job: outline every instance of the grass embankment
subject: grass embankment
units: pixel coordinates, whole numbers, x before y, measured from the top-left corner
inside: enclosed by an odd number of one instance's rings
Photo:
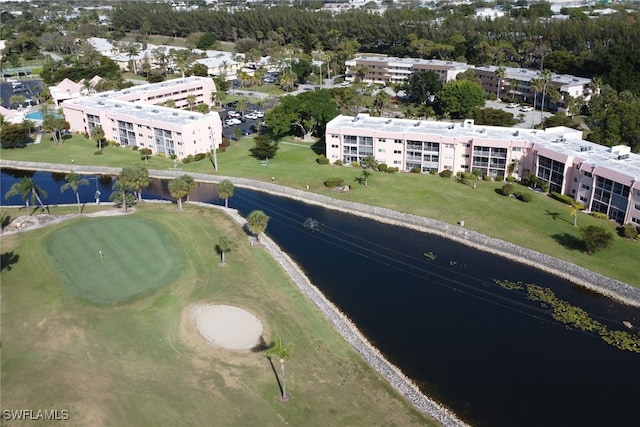
[[[188,207],[181,213],[173,205],[141,204],[134,215],[120,220],[144,221],[171,243],[180,267],[180,276],[157,290],[116,305],[94,305],[72,295],[54,260],[60,254],[48,252],[48,241],[58,233],[71,233],[89,223],[101,224],[110,218],[72,220],[21,234],[3,236],[2,307],[2,366],[3,408],[69,409],[71,425],[174,425],[399,425],[427,425],[431,422],[400,397],[346,344],[314,306],[302,295],[264,249],[250,247],[242,230],[221,212],[199,207]],[[280,335],[293,354],[287,364],[287,389],[293,399],[287,403],[279,402],[279,390],[269,361],[259,352],[238,353],[210,347],[198,334],[185,314],[185,308],[196,303],[220,303],[240,306],[257,315],[265,325],[264,338],[269,341]],[[227,267],[218,267],[219,257],[213,248],[221,235],[231,236],[236,246],[226,257]],[[137,252],[131,252],[123,240],[120,255],[139,260],[138,267],[151,273],[158,266]],[[125,230],[114,227],[106,238],[115,239],[117,247]],[[85,274],[88,279],[102,273],[98,265]],[[140,233],[138,238],[146,241],[148,233]],[[39,420],[19,425],[40,425]],[[8,263],[10,253],[14,262]]]
[[[309,190],[332,197],[384,207],[440,220],[454,225],[463,219],[467,228],[566,260],[638,287],[640,283],[636,265],[640,250],[640,242],[627,240],[616,236],[611,247],[588,256],[583,249],[580,228],[590,225],[602,226],[615,233],[615,224],[580,212],[577,227],[573,227],[573,219],[570,215],[570,207],[537,192],[529,204],[496,193],[504,182],[479,182],[476,188],[434,175],[403,173],[390,174],[374,172],[366,186],[356,183],[362,171],[356,168],[318,165],[310,143],[283,141],[277,155],[265,166],[250,156],[248,150],[254,142],[250,137],[227,147],[226,152],[218,154],[219,174],[268,181],[273,177],[275,183],[301,189],[309,185]],[[18,150],[1,150],[2,157],[9,160],[42,161],[68,164],[73,157],[77,164],[100,165],[119,167],[141,164],[139,153],[124,148],[108,147],[102,156],[94,155],[96,144],[79,136],[75,137],[56,147],[43,137],[43,143]],[[346,193],[337,193],[324,187],[323,182],[329,177],[342,177],[353,189]],[[210,161],[206,160],[180,166],[186,172],[215,173]],[[166,158],[152,157],[146,166],[150,169],[165,169],[172,166],[172,161]],[[519,191],[531,191],[523,187]]]

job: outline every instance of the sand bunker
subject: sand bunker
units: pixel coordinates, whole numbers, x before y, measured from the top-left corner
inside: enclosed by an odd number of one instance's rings
[[[204,305],[196,308],[193,317],[196,327],[201,335],[214,345],[233,350],[243,350],[250,349],[256,346],[263,331],[263,326],[261,321],[254,315],[240,308],[226,305]]]

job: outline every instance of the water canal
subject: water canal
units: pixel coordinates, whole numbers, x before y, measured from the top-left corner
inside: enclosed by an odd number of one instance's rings
[[[558,297],[582,308],[592,317],[612,329],[623,329],[622,320],[640,324],[640,310],[620,304],[541,271],[435,236],[350,215],[288,199],[238,188],[229,205],[245,215],[255,209],[261,209],[271,217],[266,233],[297,262],[316,286],[349,317],[378,349],[416,383],[425,393],[448,406],[462,418],[477,426],[637,426],[635,390],[640,382],[640,354],[611,347],[594,334],[567,327],[553,320],[548,309],[528,299],[523,291],[505,289],[494,283],[493,278],[533,283],[552,289]],[[48,203],[58,202],[60,182],[53,183],[52,174],[37,172],[34,179],[49,192]],[[202,185],[195,194],[202,201],[219,203],[212,187]],[[165,184],[156,181],[146,197],[161,197]],[[12,181],[3,173],[2,189],[3,195]],[[318,222],[318,228],[304,227],[308,217]],[[103,194],[110,194],[110,185],[105,184]],[[85,197],[92,201],[94,188]]]

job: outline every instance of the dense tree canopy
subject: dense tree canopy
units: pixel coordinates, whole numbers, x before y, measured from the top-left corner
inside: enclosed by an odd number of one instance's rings
[[[406,85],[406,92],[417,102],[421,104],[433,104],[436,98],[436,94],[442,89],[442,85],[437,74],[433,71],[419,71],[413,73],[409,78]]]
[[[266,120],[267,125],[276,136],[280,136],[293,133],[302,136],[307,136],[313,134],[318,135],[323,135],[327,123],[332,119],[336,117],[339,113],[336,103],[333,99],[329,90],[315,90],[302,93],[297,96],[287,96],[281,99],[281,102],[277,106],[267,113]]]
[[[468,80],[455,80],[447,83],[437,94],[439,107],[444,113],[448,113],[453,117],[459,118],[464,116],[470,112],[475,108],[485,105],[485,94],[481,87],[478,83]]]

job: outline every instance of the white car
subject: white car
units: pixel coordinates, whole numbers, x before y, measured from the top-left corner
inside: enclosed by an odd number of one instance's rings
[[[264,112],[260,111],[255,111],[254,114],[255,114],[257,118],[263,118],[264,116]]]
[[[522,112],[529,112],[534,111],[534,108],[531,106],[524,106],[520,108],[521,113]]]
[[[506,107],[511,109],[516,108],[520,107],[518,103],[509,103]]]
[[[240,120],[236,118],[230,118],[232,119],[227,119],[225,122],[227,126],[237,125],[241,124],[241,120]]]
[[[235,111],[231,110],[227,112],[227,116],[230,117],[236,118],[241,116],[241,114]]]
[[[258,116],[254,113],[250,113],[245,115],[245,119],[254,120],[258,118]]]

